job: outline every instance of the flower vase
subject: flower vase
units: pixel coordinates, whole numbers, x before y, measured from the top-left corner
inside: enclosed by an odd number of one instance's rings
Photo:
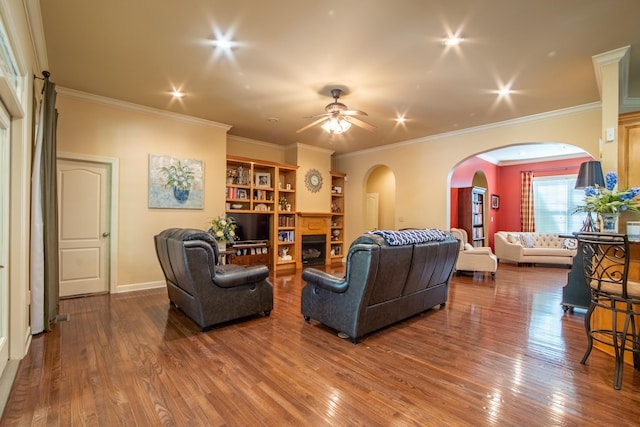
[[[600,231],[604,233],[618,233],[618,220],[619,214],[615,213],[600,213]]]
[[[175,199],[181,204],[186,202],[189,196],[189,192],[191,192],[187,189],[180,189],[176,186],[174,186],[173,189],[173,194]]]
[[[219,253],[222,253],[227,250],[226,249],[227,242],[225,241],[219,241],[217,240],[216,242],[218,247]]]

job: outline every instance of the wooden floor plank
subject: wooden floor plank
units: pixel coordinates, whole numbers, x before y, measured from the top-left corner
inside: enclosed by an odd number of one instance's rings
[[[560,302],[568,270],[554,267],[520,267],[502,263],[494,281],[487,275],[455,275],[446,306],[419,315],[369,335],[357,345],[337,337],[337,332],[314,321],[304,322],[300,312],[301,272],[274,276],[274,310],[269,318],[261,315],[229,323],[203,333],[182,313],[169,305],[165,289],[61,300],[61,310],[70,320],[54,325],[54,331],[34,337],[28,354],[21,362],[0,426],[58,425],[125,426],[297,426],[301,425],[330,426],[425,425],[435,426],[554,425],[573,426],[596,425],[637,425],[640,418],[640,373],[625,365],[622,391],[613,390],[613,358],[595,349],[585,366],[579,363],[585,349],[584,312],[563,313]],[[340,266],[329,271],[342,273]]]

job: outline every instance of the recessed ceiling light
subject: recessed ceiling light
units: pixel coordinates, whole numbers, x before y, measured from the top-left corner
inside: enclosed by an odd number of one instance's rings
[[[404,116],[400,116],[395,119],[397,123],[401,124],[404,123],[405,123],[406,119]]]
[[[235,45],[229,40],[219,39],[217,40],[213,40],[212,42],[213,46],[226,50],[232,49],[231,48]]]
[[[171,90],[171,95],[176,98],[180,98],[184,96],[185,94],[179,90],[175,89],[172,92]]]
[[[449,36],[451,37],[447,37],[442,40],[442,44],[445,46],[454,46],[459,45],[463,40],[464,42],[464,38],[455,36]]]
[[[506,96],[513,93],[513,92],[514,91],[509,88],[503,88],[499,90],[498,91],[498,95],[502,97],[502,96]]]

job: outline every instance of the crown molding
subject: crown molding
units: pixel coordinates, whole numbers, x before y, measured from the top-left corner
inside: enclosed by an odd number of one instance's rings
[[[327,148],[318,147],[301,143],[294,143],[296,144],[291,144],[289,145],[294,146],[298,149],[303,149],[305,150],[318,152],[324,154],[331,156],[334,152],[334,150],[326,149]]]
[[[601,102],[592,103],[541,113],[489,124],[448,132],[438,134],[388,145],[366,149],[350,153],[336,155],[336,158],[346,158],[374,152],[383,151],[404,146],[424,143],[453,137],[507,127],[525,123],[548,119],[552,118],[569,116],[587,111],[596,110],[601,108]]]
[[[594,56],[592,58],[597,85],[601,98],[602,96],[602,68],[607,65],[614,63],[618,63],[619,67],[619,112],[622,113],[636,111],[640,110],[640,98],[636,97],[632,97],[628,96],[629,90],[630,50],[630,46],[626,46]]]
[[[234,141],[234,140],[239,142],[246,143],[263,146],[271,149],[275,149],[283,152],[285,148],[281,145],[276,144],[268,142],[252,139],[229,134],[227,137],[227,143]]]
[[[185,115],[167,111],[128,102],[79,91],[63,87],[57,86],[56,89],[58,94],[84,101],[113,107],[131,111],[139,112],[156,115],[192,124],[221,129],[228,131],[233,126]]]

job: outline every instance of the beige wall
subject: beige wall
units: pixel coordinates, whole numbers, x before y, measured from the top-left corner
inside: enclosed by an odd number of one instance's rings
[[[399,144],[378,149],[337,156],[335,160],[337,170],[347,173],[349,179],[347,203],[347,232],[346,241],[350,241],[365,231],[363,222],[366,186],[367,179],[374,166],[385,165],[391,169],[396,178],[396,209],[395,228],[412,227],[433,227],[445,229],[449,227],[449,181],[454,167],[470,156],[497,148],[516,144],[540,142],[556,142],[579,146],[597,158],[601,125],[601,113],[599,103],[561,112],[557,112],[429,138],[416,142]],[[398,218],[403,218],[405,222],[399,223]]]
[[[331,213],[331,157],[332,151],[302,144],[297,144],[295,148],[295,162],[299,167],[296,177],[296,210],[302,212]],[[305,182],[305,176],[310,169],[315,169],[319,171],[323,180],[323,184],[321,188],[318,192],[314,193],[307,189]],[[288,159],[293,161],[292,154],[292,148],[288,153]]]
[[[207,230],[210,219],[224,213],[224,188],[226,165],[226,133],[228,126],[179,116],[62,89],[58,94],[57,107],[59,112],[58,129],[58,148],[60,152],[117,158],[119,163],[118,216],[117,254],[117,287],[121,289],[131,286],[155,285],[163,276],[156,258],[153,236],[164,229],[172,227],[189,227]],[[150,154],[204,160],[204,209],[148,209],[148,167]]]
[[[227,149],[227,155],[256,159],[280,163],[288,163],[285,157],[286,151],[285,147],[278,145],[250,139],[229,135],[228,134],[226,147]]]

